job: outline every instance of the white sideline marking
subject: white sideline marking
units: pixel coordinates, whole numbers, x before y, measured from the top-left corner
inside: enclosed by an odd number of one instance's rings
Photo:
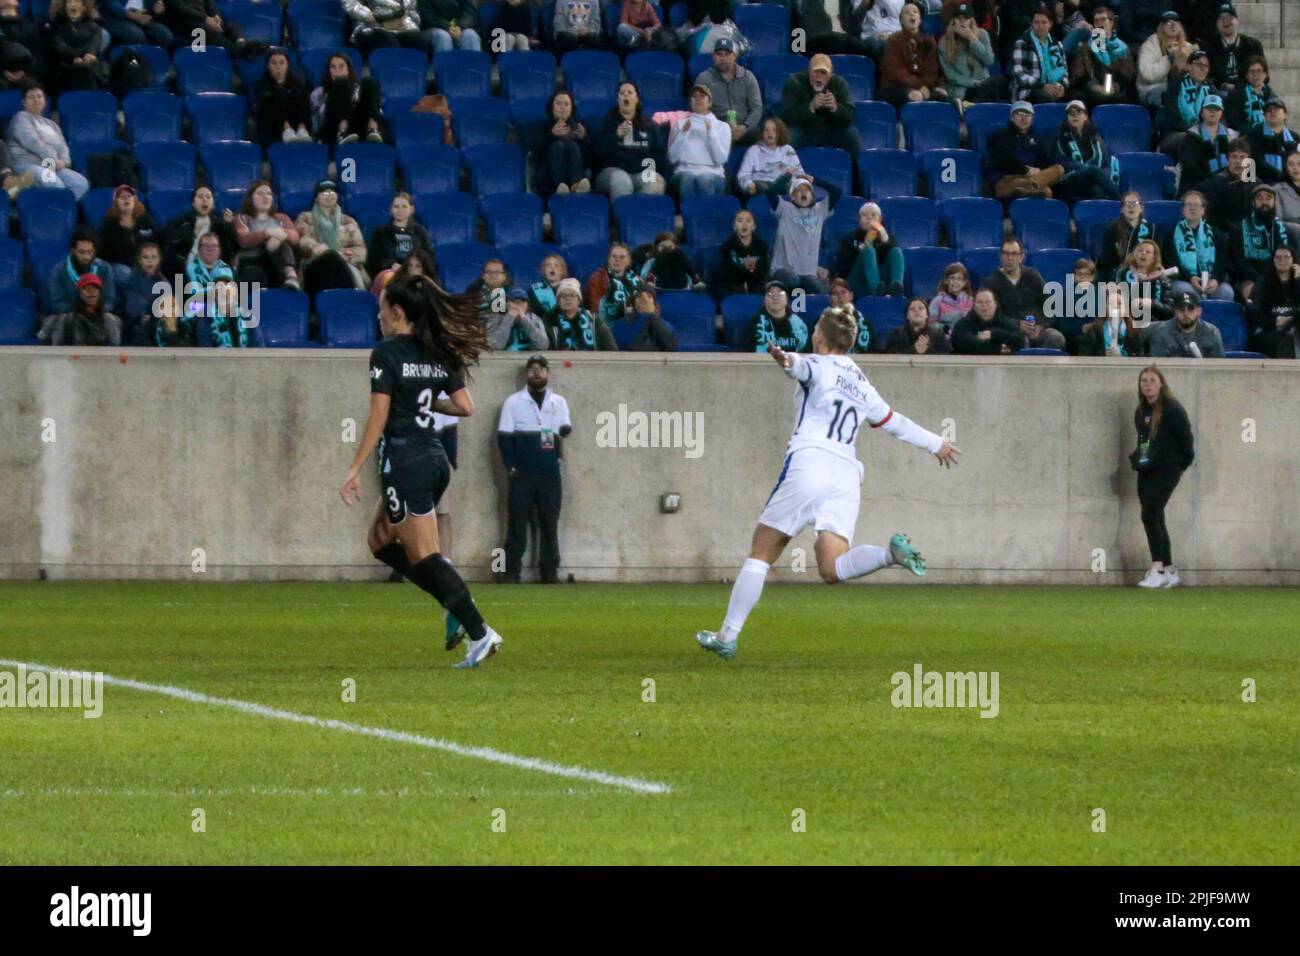
[[[317,717],[236,699],[216,697],[179,687],[148,683],[104,674],[103,684],[147,692],[195,703],[228,708],[247,714],[408,744],[560,777],[583,780],[642,793],[661,794],[672,793],[672,788],[667,784],[556,763],[538,758],[517,755],[485,747],[467,745],[413,733]],[[17,667],[21,664],[29,670],[38,670],[53,674],[86,674],[85,670],[75,671],[48,665],[0,658],[0,666]]]

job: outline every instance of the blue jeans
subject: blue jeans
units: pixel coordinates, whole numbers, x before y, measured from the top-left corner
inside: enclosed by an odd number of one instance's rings
[[[810,274],[800,275],[787,269],[773,271],[771,278],[784,284],[790,292],[800,288],[807,294],[815,294],[822,295],[827,293],[827,287],[816,275]]]
[[[673,184],[681,198],[697,195],[719,195],[725,192],[726,182],[725,176],[720,176],[709,173],[701,173],[679,172],[673,176]]]
[[[122,17],[121,19],[109,19],[104,26],[112,40],[113,45],[119,46],[132,45],[157,45],[166,50],[171,50],[174,40],[172,32],[165,26],[156,20],[146,26],[142,26]]]
[[[463,28],[458,42],[454,41],[449,31],[441,28],[431,28],[426,34],[432,41],[434,52],[443,52],[451,50],[455,47],[466,50],[481,51],[481,42],[476,30],[469,28]]]
[[[79,202],[89,189],[89,183],[85,176],[70,167],[57,171],[50,167],[44,167],[38,164],[21,164],[18,168],[18,172],[31,171],[35,179],[34,186],[45,188],[63,188],[70,189]]]
[[[1233,301],[1235,294],[1233,287],[1225,281],[1219,283],[1213,292],[1207,295],[1203,293],[1197,293],[1189,281],[1177,279],[1170,283],[1170,294],[1176,296],[1184,292],[1190,292],[1198,294],[1201,298],[1216,301]]]

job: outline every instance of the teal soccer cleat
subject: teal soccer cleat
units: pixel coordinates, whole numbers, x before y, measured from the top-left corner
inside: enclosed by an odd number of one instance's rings
[[[913,547],[908,537],[902,533],[896,533],[891,538],[889,548],[894,563],[908,569],[918,576],[925,576],[925,564],[923,556]]]
[[[455,649],[468,636],[465,629],[451,612],[446,612],[445,625],[444,645],[446,652]]]
[[[737,653],[737,647],[736,642],[727,642],[720,640],[715,632],[704,630],[697,632],[697,642],[702,649],[710,651],[727,660],[734,659]]]

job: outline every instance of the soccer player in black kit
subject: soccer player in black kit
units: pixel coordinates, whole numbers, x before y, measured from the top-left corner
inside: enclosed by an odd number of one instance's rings
[[[405,576],[436,600],[459,621],[470,640],[465,658],[454,666],[472,669],[499,649],[503,639],[484,622],[463,579],[439,552],[435,506],[450,481],[449,461],[434,429],[434,412],[457,417],[471,416],[474,406],[465,382],[465,370],[487,346],[484,327],[478,317],[478,297],[449,294],[426,275],[401,275],[383,289],[379,304],[379,320],[385,339],[370,355],[371,394],[368,421],[358,449],[339,493],[347,506],[360,501],[360,471],[376,447],[382,498],[368,531],[367,542],[375,557]],[[443,391],[449,398],[436,398]]]

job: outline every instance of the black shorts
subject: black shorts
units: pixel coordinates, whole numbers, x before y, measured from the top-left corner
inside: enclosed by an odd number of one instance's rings
[[[401,524],[408,515],[422,516],[431,515],[450,481],[451,468],[443,448],[439,444],[407,443],[401,438],[385,440],[381,446],[378,461],[380,486],[386,513],[391,525]]]

